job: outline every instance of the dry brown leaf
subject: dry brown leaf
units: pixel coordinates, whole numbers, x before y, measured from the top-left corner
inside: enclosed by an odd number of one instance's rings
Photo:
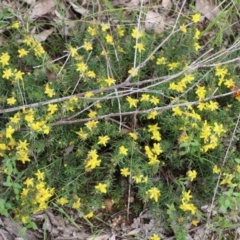
[[[54,19],[54,20],[56,23],[61,25],[61,27],[64,21],[64,27],[62,27],[59,29],[62,35],[67,36],[73,35],[72,34],[73,29],[75,29],[77,22],[75,21],[68,20],[68,19],[63,17],[56,9],[54,12],[57,17],[57,18]],[[66,14],[69,15],[68,11],[66,11]]]
[[[2,220],[3,222],[4,230],[8,232],[12,237],[13,235],[15,240],[17,235],[17,238],[20,235],[19,232],[21,228],[23,228],[24,227],[20,224],[9,218],[5,218],[5,216]],[[23,237],[26,239],[37,240],[36,234],[30,230],[26,230]],[[7,238],[10,239],[12,238]]]
[[[141,230],[141,228],[137,228],[139,229],[135,229],[127,233],[126,236],[135,235],[137,235]]]
[[[95,236],[97,235],[89,237],[88,236],[87,240],[107,240],[111,237],[110,236],[109,234],[102,234],[104,235]]]
[[[111,240],[116,240],[116,235],[114,234],[108,239]]]
[[[150,0],[133,0],[127,1],[129,0],[114,0],[112,1],[111,2],[114,7],[124,6],[127,7],[131,8],[134,7],[141,5],[140,4],[141,1],[143,5],[145,4]]]
[[[4,40],[3,36],[0,35],[0,46],[2,46],[4,42]]]
[[[37,34],[33,34],[33,38],[37,41],[40,42],[44,42],[52,33],[54,29],[52,28],[50,28],[50,29],[42,31],[41,33]]]
[[[194,231],[193,235],[193,239],[196,240],[200,240],[204,239],[204,235],[206,240],[206,238],[209,234],[210,233],[209,229],[208,229],[203,225],[199,227],[195,230],[197,231]]]
[[[172,5],[172,1],[170,0],[162,0],[162,4],[161,2],[162,7],[167,9],[171,9]]]
[[[53,0],[43,0],[45,1],[40,1],[35,5],[33,7],[30,12],[30,17],[31,19],[35,19],[36,18],[44,15],[48,13],[51,9],[55,7],[55,1]]]
[[[10,2],[10,3],[4,0],[4,1],[1,2],[0,7],[0,11],[1,11],[5,8],[7,8],[14,9],[14,5],[15,6],[13,2]]]
[[[24,2],[30,5],[31,4],[35,4],[36,2],[36,0],[21,0]]]
[[[212,20],[217,17],[217,16],[220,12],[220,9],[209,0],[196,0],[196,10],[198,11],[206,17],[207,19]]]
[[[0,239],[3,240],[14,240],[14,238],[15,237],[11,236],[11,234],[6,231],[2,229],[0,229]]]
[[[111,213],[112,212],[112,208],[113,204],[114,204],[112,199],[110,198],[108,198],[104,200],[104,202],[105,208],[107,213]]]
[[[74,238],[78,239],[79,240],[83,240],[88,239],[86,238],[90,235],[84,232],[73,232],[73,234],[72,234]]]
[[[145,29],[150,31],[152,30],[157,33],[162,33],[164,30],[164,24],[165,16],[162,15],[156,12],[149,10],[146,15],[145,24]]]
[[[90,12],[88,10],[79,5],[77,5],[73,3],[70,1],[69,2],[75,11],[79,13],[84,16],[85,16]]]
[[[74,144],[70,144],[69,146],[64,149],[64,157],[68,156],[73,150],[74,148]]]

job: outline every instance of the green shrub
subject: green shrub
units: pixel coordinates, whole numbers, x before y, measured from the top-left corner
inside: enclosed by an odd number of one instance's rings
[[[135,199],[129,206],[139,213],[146,202],[150,209],[155,211],[159,218],[168,218],[167,226],[172,227],[179,239],[186,234],[173,226],[176,218],[181,226],[190,222],[195,225],[204,220],[200,207],[211,199],[216,190],[217,174],[222,172],[220,185],[224,186],[225,190],[219,200],[221,213],[226,213],[229,208],[233,210],[238,198],[240,167],[235,159],[239,156],[233,142],[229,151],[227,139],[231,139],[239,108],[239,99],[237,68],[232,64],[222,64],[230,59],[227,49],[216,53],[215,57],[205,53],[202,31],[198,28],[199,14],[194,14],[191,19],[181,18],[175,29],[170,28],[161,34],[145,32],[141,26],[126,26],[120,22],[116,25],[88,21],[84,32],[78,31],[66,42],[65,48],[66,54],[61,59],[63,46],[51,48],[54,44],[54,40],[42,43],[36,41],[25,28],[9,29],[7,40],[0,50],[0,74],[1,114],[2,114],[0,143],[2,192],[1,197],[1,212],[6,216],[11,215],[24,223],[30,222],[30,216],[49,207],[71,208],[82,213],[85,218],[90,218],[103,209],[105,199],[110,197],[114,201],[113,210],[125,208],[131,194]],[[221,164],[227,155],[228,163],[221,170]],[[17,34],[22,38],[21,44],[14,39]],[[231,54],[240,52],[235,48]],[[125,201],[122,207],[120,199]]]

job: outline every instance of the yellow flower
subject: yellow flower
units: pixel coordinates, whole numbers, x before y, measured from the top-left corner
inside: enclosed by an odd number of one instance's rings
[[[123,146],[122,146],[120,147],[119,148],[119,152],[121,155],[125,155],[126,157],[128,150],[128,149]]]
[[[79,128],[81,129],[77,132],[75,133],[79,135],[78,136],[83,140],[86,140],[88,135],[88,134],[84,132],[82,128]]]
[[[159,113],[155,110],[153,111],[152,111],[149,113],[148,114],[147,119],[155,119],[158,114]]]
[[[15,21],[14,21],[11,26],[13,29],[18,29],[20,26],[19,22]]]
[[[151,96],[150,102],[155,106],[159,104],[160,100],[156,97],[155,96]]]
[[[86,123],[85,124],[88,129],[92,131],[97,125],[98,123],[98,121],[93,120],[91,121],[90,121]]]
[[[182,194],[183,195],[181,200],[182,202],[186,202],[190,201],[191,197],[192,199],[191,190],[187,191],[189,192],[183,191]]]
[[[198,225],[199,221],[197,220],[192,220],[192,224],[196,227]]]
[[[162,65],[166,64],[166,58],[164,57],[160,57],[162,58],[158,58],[156,64],[158,65]]]
[[[23,198],[27,196],[29,192],[29,189],[25,188],[23,188],[21,194],[21,198]]]
[[[176,116],[182,116],[183,113],[181,109],[179,108],[181,107],[174,107],[172,108],[173,114],[171,115]]]
[[[30,220],[29,216],[21,216],[21,220],[23,224],[25,224]]]
[[[206,90],[204,86],[200,87],[201,86],[197,86],[197,90],[195,92],[198,96],[199,100],[203,100],[205,98],[206,94]]]
[[[240,173],[240,165],[238,164],[236,168],[237,172]]]
[[[44,180],[44,172],[41,172],[38,168],[38,171],[34,174],[38,177],[37,178],[39,181]]]
[[[34,42],[34,41],[31,37],[27,36],[25,36],[23,40],[23,44],[24,43],[28,46],[32,46]]]
[[[84,46],[83,47],[86,51],[90,51],[93,50],[93,47],[91,42],[88,42],[84,41]]]
[[[28,151],[24,150],[20,149],[22,150],[17,151],[17,160],[21,161],[24,165],[25,163],[26,162],[30,162],[29,156],[28,155]]]
[[[34,115],[33,114],[29,112],[29,113],[26,114],[24,118],[26,121],[26,122],[31,123],[34,121]]]
[[[156,154],[157,155],[159,155],[163,152],[161,148],[160,143],[154,143],[153,145],[152,152]]]
[[[142,94],[141,97],[140,101],[142,101],[140,102],[144,101],[148,102],[150,99],[150,95],[148,94]]]
[[[159,190],[160,189],[155,188],[157,187],[153,187],[146,192],[149,196],[150,199],[154,199],[155,202],[158,202],[158,200],[161,194]]]
[[[185,25],[183,23],[181,26],[180,24],[180,29],[183,33],[187,33],[187,29]]]
[[[121,47],[119,46],[117,46],[117,50],[122,53],[126,54],[125,50]]]
[[[214,125],[213,130],[217,135],[219,138],[222,133],[226,133],[226,129],[225,131],[222,124],[218,124],[217,122],[214,122]]]
[[[184,202],[183,201],[179,208],[186,212],[186,211],[190,211],[192,213],[190,214],[195,214],[196,212],[196,207],[193,205],[195,204]]]
[[[121,171],[121,175],[123,175],[125,177],[129,176],[130,174],[129,168],[122,168]]]
[[[84,98],[92,98],[90,97],[94,96],[93,92],[86,92],[84,96]]]
[[[57,200],[57,203],[63,206],[64,205],[68,203],[69,202],[67,198],[61,197],[61,198]]]
[[[73,203],[72,208],[77,209],[79,209],[81,204],[80,201],[82,199],[79,198]]]
[[[86,217],[87,218],[92,218],[94,214],[92,213],[94,212],[91,212],[87,214]]]
[[[214,165],[213,169],[213,173],[218,174],[222,171],[221,170],[217,165]]]
[[[102,193],[107,193],[107,184],[99,183],[99,184],[95,186],[95,189],[101,192]]]
[[[230,79],[225,81],[224,84],[227,88],[231,88],[235,86],[233,79],[232,78]]]
[[[9,98],[7,98],[7,104],[10,105],[14,105],[16,103],[16,99],[13,97]]]
[[[133,68],[132,68],[128,70],[128,73],[132,75],[132,77],[136,77],[138,75],[139,71]]]
[[[91,78],[95,78],[96,76],[95,72],[90,70],[91,71],[89,71],[86,73],[87,77]]]
[[[201,138],[205,139],[204,140],[204,142],[206,142],[208,138],[211,134],[211,130],[212,128],[211,126],[207,124],[207,121],[205,121],[201,129],[200,139]]]
[[[107,136],[99,136],[98,139],[99,140],[98,143],[100,145],[106,146],[106,143],[111,139]]]
[[[12,138],[12,134],[16,131],[15,130],[10,124],[6,129],[6,138]]]
[[[101,31],[106,32],[106,30],[108,30],[110,28],[108,24],[103,23],[102,25],[101,23],[102,29],[103,30]]]
[[[58,110],[58,108],[57,104],[48,104],[48,107],[47,111],[50,112],[51,116],[52,115]]]
[[[138,99],[135,99],[129,96],[125,99],[128,101],[130,108],[133,107],[137,108],[135,107],[137,107]]]
[[[97,156],[95,157],[90,158],[85,166],[85,170],[88,172],[94,169],[99,166],[100,166],[101,160],[97,158],[99,157]]]
[[[145,50],[143,43],[138,43],[134,46],[135,50],[136,48],[139,53],[140,53]]]
[[[10,69],[5,69],[3,72],[2,78],[7,79],[8,80],[11,76],[12,78],[13,74],[12,69],[8,68]]]
[[[159,126],[158,128],[158,123],[157,123],[153,125],[148,125],[148,129],[149,127],[148,132],[154,133],[152,132],[156,132],[161,129],[160,128]]]
[[[132,132],[132,134],[130,131],[129,135],[135,142],[138,138],[137,133],[136,132]]]
[[[205,103],[205,108],[206,110],[215,111],[217,108],[218,110],[218,103],[217,102],[213,102],[211,99],[209,102]]]
[[[198,30],[200,29],[196,29],[194,37],[194,39],[199,39],[200,33],[202,33]]]
[[[217,76],[221,78],[223,78],[227,75],[228,71],[228,69],[226,67],[216,66],[215,71],[215,76]]]
[[[200,102],[197,107],[200,111],[203,111],[205,108],[205,103],[201,102]]]
[[[138,176],[134,176],[133,175],[132,180],[133,178],[136,183],[141,183],[142,181],[143,175],[139,175]]]
[[[15,68],[15,72],[14,70],[15,74],[15,78],[16,82],[18,80],[23,80],[23,77],[21,77],[25,74],[19,70],[18,72]]]
[[[50,88],[48,82],[45,87],[45,92],[44,93],[50,97],[53,97],[55,94],[54,90]]]
[[[223,179],[220,183],[220,185],[227,184],[228,185],[232,184],[232,180],[234,176],[232,175],[234,174],[227,174],[225,173],[223,174],[224,178]]]
[[[106,80],[105,78],[105,82],[109,85],[108,86],[114,85],[112,84],[115,84],[116,80],[110,77],[109,76]]]
[[[107,34],[105,38],[108,44],[109,44],[113,45],[113,37],[109,34]]]
[[[119,25],[115,26],[117,27],[117,33],[119,37],[123,37],[124,35],[124,29],[121,29],[123,28]]]
[[[77,48],[70,46],[69,49],[70,52],[72,57],[78,56],[78,51],[77,53],[78,49]]]
[[[194,43],[194,47],[197,52],[199,49],[201,49],[201,45],[200,47],[199,43]]]
[[[2,143],[0,143],[0,150],[6,150],[7,148],[6,144]]]
[[[21,58],[25,56],[30,52],[28,51],[23,48],[22,48],[18,50],[19,55],[17,55]]]
[[[97,113],[96,111],[89,110],[91,111],[88,113],[88,117],[91,118],[92,118],[96,117]]]
[[[0,57],[0,63],[1,63],[3,67],[9,65],[10,56],[9,55],[6,51],[5,53],[2,53]]]
[[[152,166],[157,165],[161,162],[158,160],[158,156],[156,155],[152,155],[154,156],[149,156],[149,160],[151,160],[147,163]]]
[[[28,147],[29,143],[27,143],[27,140],[22,141],[20,140],[19,139],[18,146],[15,148],[18,150],[28,150]]]
[[[34,50],[34,55],[37,57],[41,57],[45,52],[44,48],[42,47],[41,43],[37,42],[35,42],[33,50]]]
[[[18,111],[16,114],[15,113],[13,117],[10,117],[10,121],[13,123],[18,123],[20,120],[20,114]]]
[[[201,17],[201,14],[199,13],[197,13],[192,16],[192,21],[195,23],[199,22]]]
[[[27,187],[33,186],[32,187],[34,186],[33,179],[34,178],[27,178],[24,182],[25,185],[27,185]]]
[[[97,33],[97,29],[95,28],[93,28],[89,26],[87,29],[87,31],[92,37],[96,35]]]
[[[189,170],[187,173],[187,175],[189,179],[191,182],[196,178],[197,174],[198,173],[194,170]]]
[[[141,38],[143,36],[143,32],[138,30],[138,28],[134,28],[132,31],[132,34],[131,34],[133,38]]]
[[[162,240],[160,238],[157,234],[153,234],[150,238],[149,240]]]
[[[88,67],[85,63],[81,62],[76,65],[77,67],[76,71],[82,72],[86,72],[88,68]]]
[[[172,70],[178,67],[179,65],[179,63],[177,62],[173,62],[168,64],[169,70]]]

